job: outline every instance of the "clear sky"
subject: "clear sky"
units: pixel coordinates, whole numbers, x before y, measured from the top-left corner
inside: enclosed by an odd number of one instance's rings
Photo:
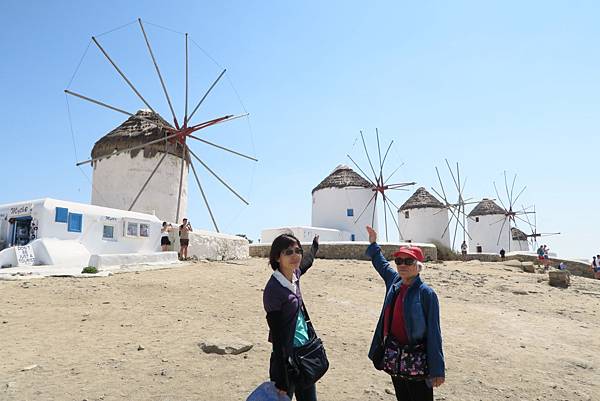
[[[194,144],[211,166],[250,200],[246,208],[202,171],[201,175],[223,231],[258,237],[262,228],[286,225],[310,225],[311,190],[340,163],[350,163],[345,154],[360,156],[359,129],[365,132],[369,146],[375,145],[374,129],[378,127],[384,143],[395,142],[387,164],[390,170],[405,162],[395,177],[400,181],[416,181],[419,186],[437,186],[434,166],[443,167],[445,158],[460,163],[462,176],[467,178],[465,195],[476,199],[495,196],[493,182],[503,185],[503,171],[516,179],[515,190],[528,186],[516,206],[536,204],[538,232],[561,231],[563,235],[541,239],[562,256],[588,257],[599,252],[600,142],[598,138],[600,95],[600,3],[592,1],[508,1],[370,2],[126,1],[0,1],[0,108],[3,121],[0,154],[3,176],[0,204],[45,196],[89,203],[91,191],[91,167],[76,168],[75,161],[87,158],[94,142],[127,117],[69,98],[70,119],[63,90],[68,87],[131,111],[144,107],[91,44],[73,80],[69,82],[94,34],[166,119],[170,114],[136,24],[100,35],[140,18],[144,19],[180,118],[183,113],[183,32],[190,33],[190,104],[195,103],[223,66],[229,71],[195,119],[199,122],[217,115],[248,111],[252,117],[202,134],[211,140],[257,156],[260,161],[255,164]],[[211,228],[198,191],[191,190],[189,216],[196,227]],[[401,205],[411,193],[392,193],[393,202]],[[217,62],[207,58],[196,43]],[[451,184],[446,170],[444,182]]]

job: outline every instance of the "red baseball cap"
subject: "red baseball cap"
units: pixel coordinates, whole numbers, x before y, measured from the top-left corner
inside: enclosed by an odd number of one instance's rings
[[[410,257],[422,262],[424,261],[424,257],[423,252],[419,247],[414,246],[407,247],[409,246],[401,246],[397,251],[392,254],[393,258],[400,257]]]

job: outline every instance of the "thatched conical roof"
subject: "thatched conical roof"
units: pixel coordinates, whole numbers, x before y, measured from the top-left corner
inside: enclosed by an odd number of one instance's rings
[[[362,187],[367,188],[372,188],[373,186],[370,182],[358,174],[349,167],[345,165],[338,165],[330,175],[329,175],[311,191],[313,193],[318,190],[326,188]]]
[[[487,215],[503,215],[507,212],[495,203],[494,201],[490,199],[485,198],[477,204],[473,210],[469,213],[468,217],[471,217]]]
[[[146,143],[163,137],[168,134],[165,130],[140,119],[131,117],[96,142],[91,153],[92,158],[97,158],[105,156],[109,156],[116,151]],[[133,150],[129,152],[132,158],[137,156],[139,152],[143,150],[144,157],[152,158],[159,152],[165,152],[165,142],[159,142],[139,149]],[[172,126],[158,114],[148,110],[139,110],[134,114],[172,128]],[[180,157],[183,155],[183,147],[174,143],[168,143],[167,152]]]
[[[512,239],[518,241],[527,241],[528,239],[527,235],[522,231],[519,229],[515,227],[512,227],[511,229]]]
[[[444,205],[423,187],[419,187],[415,192],[405,203],[400,206],[399,211],[407,210],[411,209],[432,208],[443,209]]]

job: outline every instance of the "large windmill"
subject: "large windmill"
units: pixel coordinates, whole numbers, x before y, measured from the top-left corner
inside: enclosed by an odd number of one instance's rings
[[[457,195],[457,199],[454,203],[449,200],[445,189],[437,166],[435,167],[436,173],[440,187],[440,192],[432,187],[432,189],[438,197],[442,199],[442,203],[444,204],[444,208],[435,213],[442,213],[444,210],[450,212],[450,216],[446,225],[441,234],[442,238],[447,235],[449,236],[453,225],[454,231],[451,244],[454,250],[456,247],[456,237],[460,227],[462,234],[463,241],[466,241],[466,237],[471,238],[466,227],[466,205],[479,203],[475,201],[471,201],[471,198],[465,199],[464,194],[466,183],[466,178],[461,182],[459,163],[456,163],[456,172],[453,171],[447,159],[444,159],[452,180]]]
[[[528,209],[530,208],[515,209],[515,206],[518,200],[527,187],[525,186],[515,195],[514,189],[516,181],[517,174],[514,175],[510,189],[509,188],[506,171],[504,171],[504,179],[506,198],[503,200],[497,188],[495,181],[493,183],[496,195],[504,210],[504,216],[496,221],[491,223],[490,226],[499,225],[500,221],[502,223],[498,233],[496,246],[500,244],[501,238],[505,225],[508,224],[508,250],[510,253],[511,247],[511,243],[513,239],[513,228],[518,228],[517,219],[523,223],[528,224],[528,221],[521,216],[534,213]]]
[[[399,207],[390,198],[389,191],[408,190],[404,187],[415,185],[415,182],[405,182],[389,183],[392,178],[404,163],[401,164],[385,178],[384,169],[387,158],[394,141],[391,140],[382,158],[380,139],[377,127],[375,130],[377,145],[377,149],[378,165],[374,167],[362,130],[360,135],[364,153],[369,164],[372,175],[367,174],[350,155],[346,155],[358,169],[364,178],[372,184],[372,189],[373,193],[361,212],[355,220],[357,222],[373,202],[374,204],[371,221],[371,225],[375,225],[377,203],[380,198],[383,206],[386,241],[389,241],[387,215],[389,212],[401,239],[402,237],[396,216]]]
[[[149,39],[142,20],[138,19],[140,34],[144,41],[172,117],[172,124],[167,123],[148,102],[96,37],[91,37],[94,44],[126,84],[148,109],[134,114],[116,106],[66,88],[65,93],[104,108],[129,116],[129,123],[137,123],[139,129],[151,130],[154,135],[146,135],[142,141],[134,146],[120,147],[116,146],[112,152],[85,160],[77,162],[77,166],[88,164],[96,166],[100,161],[126,153],[145,151],[152,148],[163,154],[145,180],[129,199],[129,210],[133,210],[153,179],[166,169],[174,170],[165,173],[177,178],[178,184],[175,221],[179,221],[182,215],[183,193],[187,185],[187,172],[191,169],[215,230],[219,232],[217,222],[208,200],[207,195],[200,180],[193,161],[198,163],[223,186],[245,205],[249,202],[200,157],[200,153],[189,147],[192,142],[201,143],[219,151],[226,152],[231,155],[256,162],[256,158],[217,143],[209,141],[199,136],[200,131],[216,125],[223,124],[248,115],[225,114],[199,122],[193,122],[193,118],[214,89],[226,73],[224,68],[203,93],[196,96],[198,100],[193,108],[188,108],[189,88],[189,71],[188,34],[184,33],[185,47],[185,90],[184,109],[178,117]],[[178,155],[177,163],[164,162],[168,155]]]

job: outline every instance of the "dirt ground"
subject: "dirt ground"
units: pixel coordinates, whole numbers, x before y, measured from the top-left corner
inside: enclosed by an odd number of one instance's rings
[[[56,278],[0,282],[2,305],[0,311],[0,400],[244,400],[253,388],[268,378],[269,345],[261,292],[271,272],[264,258],[232,262],[203,262],[171,268],[88,279]],[[421,276],[439,293],[447,371],[445,384],[434,392],[436,400],[545,400],[600,400],[600,282],[575,276],[569,289],[550,288],[545,275],[520,272],[519,268],[473,261],[429,264]],[[374,369],[366,354],[384,296],[384,284],[368,262],[349,260],[318,260],[301,281],[304,297],[315,326],[324,341],[332,367],[317,386],[320,401],[374,400],[396,400],[388,376]],[[197,343],[213,338],[246,340],[255,345],[250,351],[239,355],[204,354]]]

